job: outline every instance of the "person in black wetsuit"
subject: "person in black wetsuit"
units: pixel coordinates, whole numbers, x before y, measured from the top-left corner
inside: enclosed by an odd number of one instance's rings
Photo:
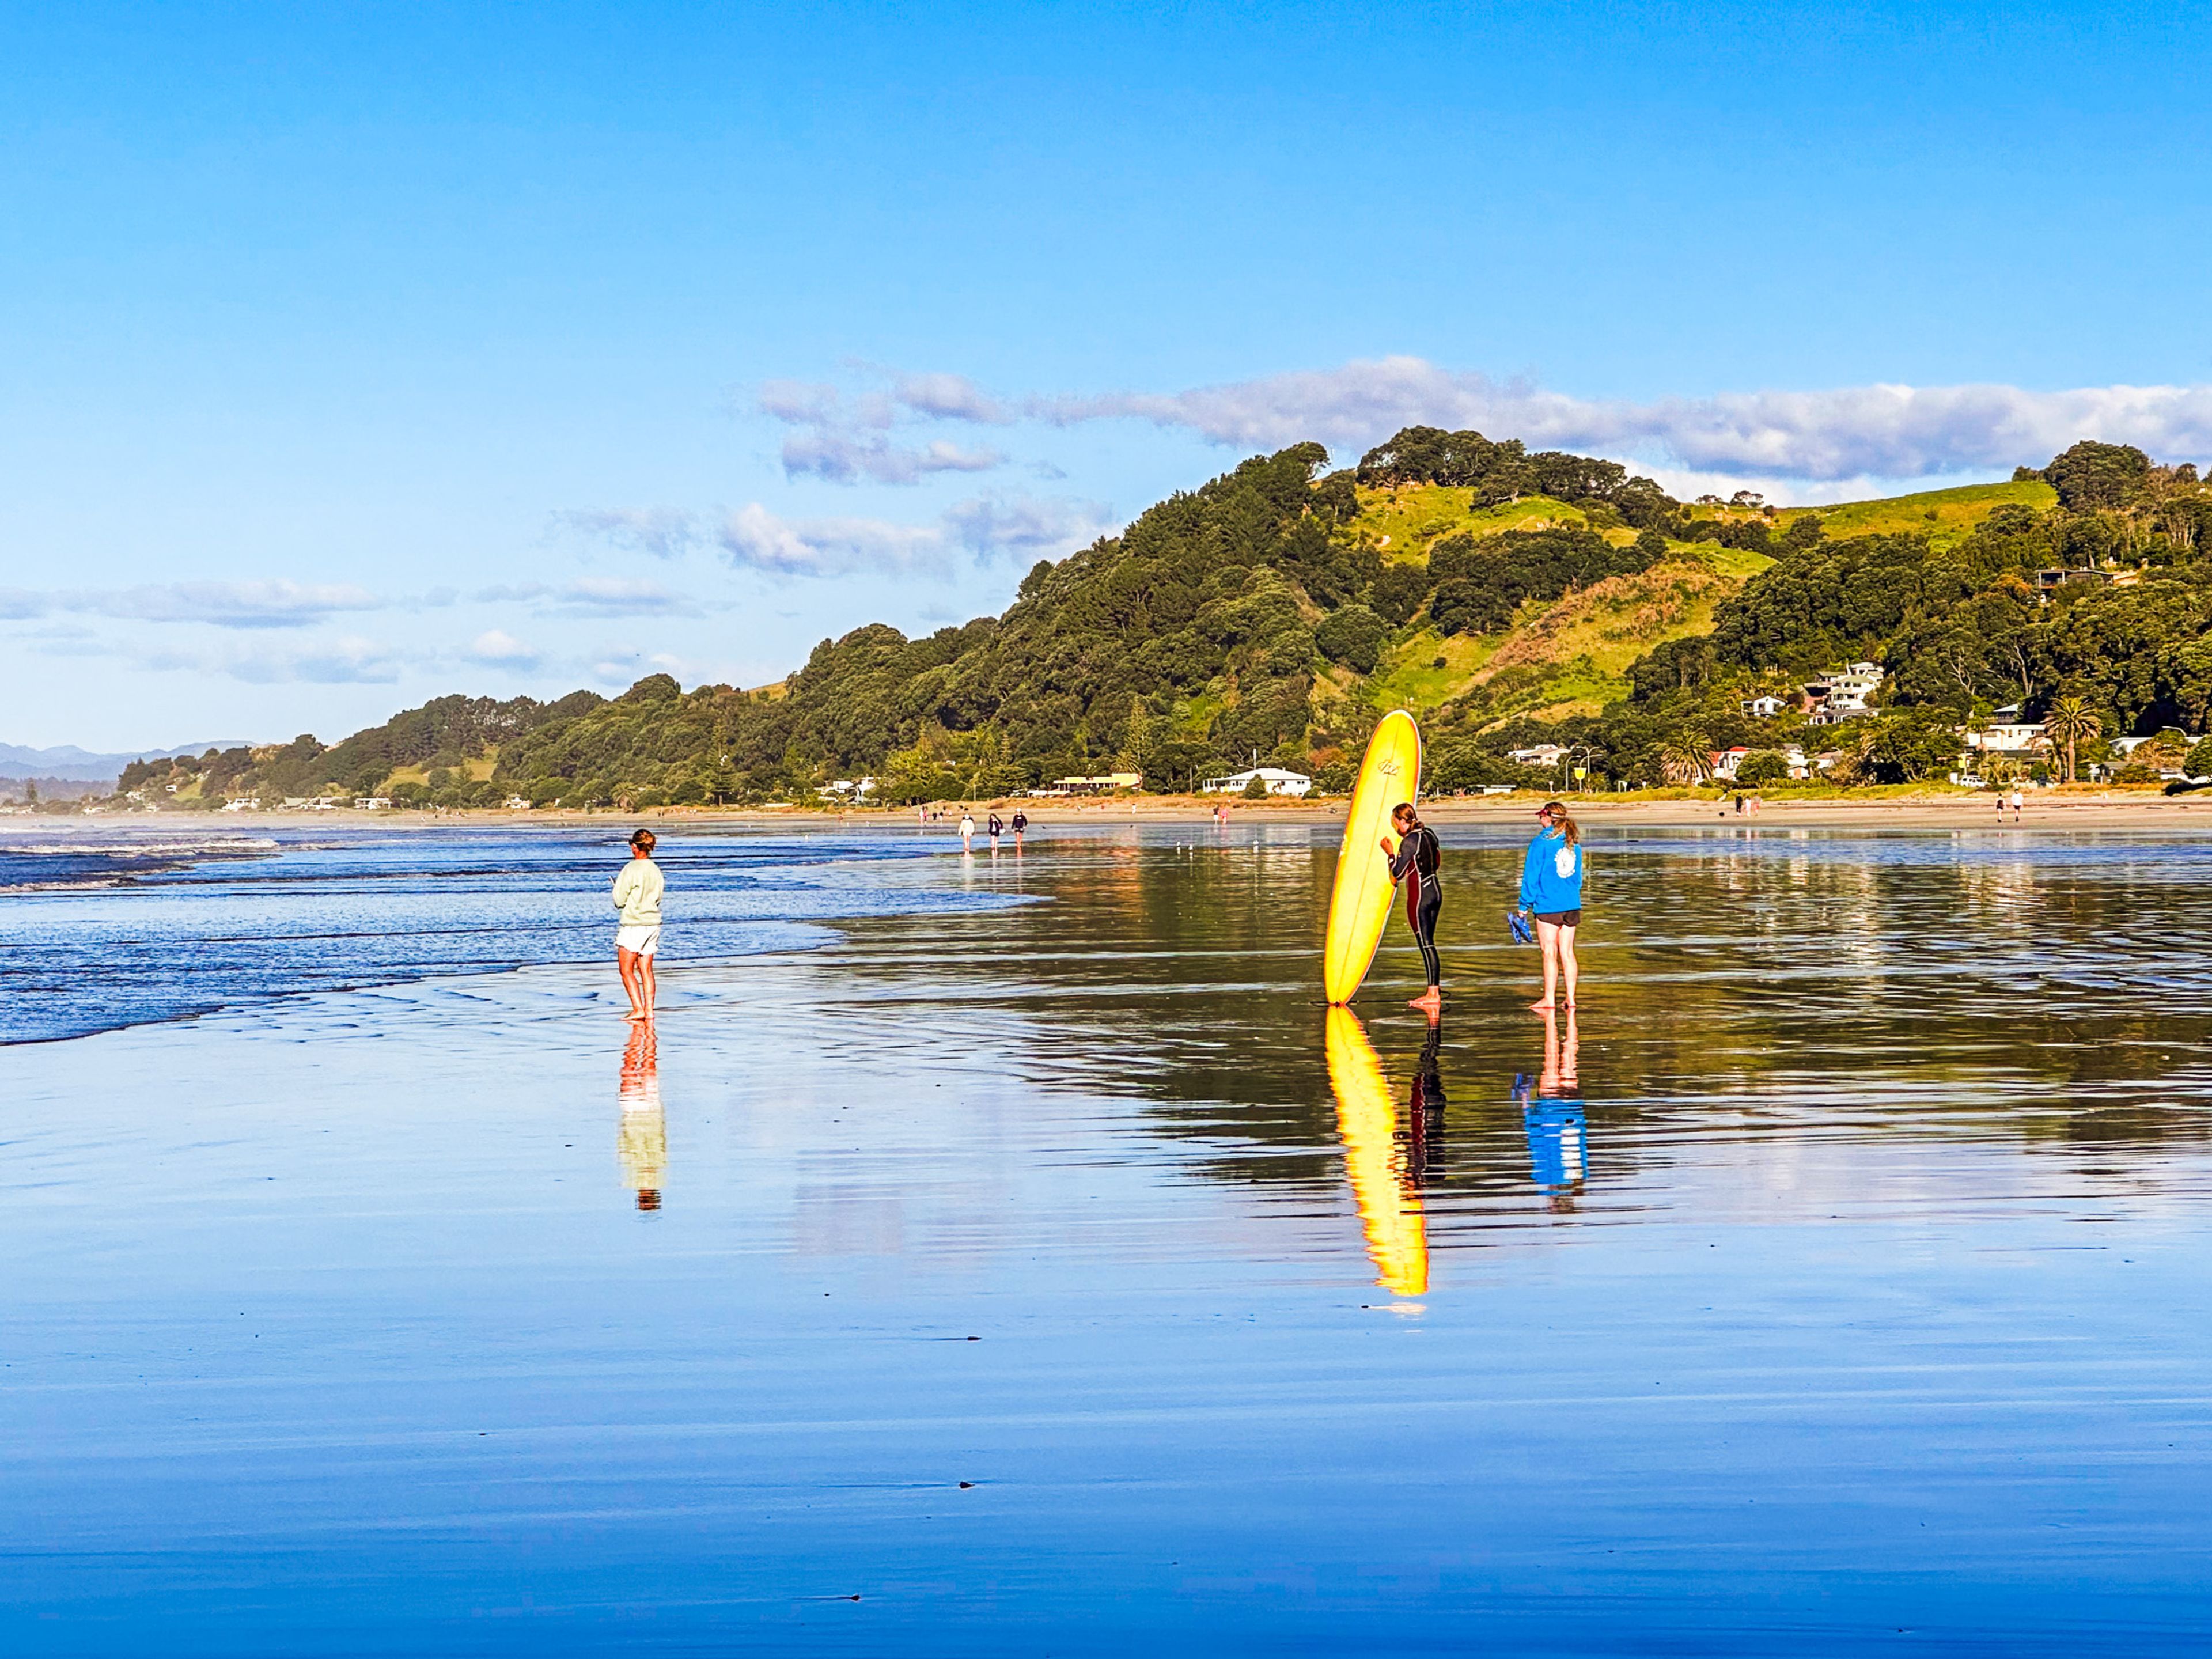
[[[1421,822],[1411,803],[1401,803],[1391,815],[1401,839],[1395,853],[1388,836],[1381,841],[1382,850],[1390,858],[1389,869],[1393,880],[1406,886],[1407,919],[1422,956],[1428,986],[1423,996],[1411,1000],[1408,1006],[1433,1012],[1441,1007],[1441,969],[1433,935],[1441,905],[1440,844],[1433,830]]]

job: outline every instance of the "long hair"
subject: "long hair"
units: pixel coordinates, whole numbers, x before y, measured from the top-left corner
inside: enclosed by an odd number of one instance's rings
[[[1562,834],[1566,845],[1572,847],[1579,844],[1579,828],[1564,805],[1556,799],[1547,803],[1542,811],[1552,817],[1555,826]]]

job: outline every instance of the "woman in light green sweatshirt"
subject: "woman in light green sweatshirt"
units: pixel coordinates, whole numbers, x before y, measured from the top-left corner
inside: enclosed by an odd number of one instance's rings
[[[634,1022],[652,1018],[657,994],[653,964],[660,929],[664,879],[651,855],[657,840],[650,830],[640,829],[630,838],[631,859],[613,881],[612,897],[619,915],[616,940],[618,972],[632,1004],[628,1018]]]

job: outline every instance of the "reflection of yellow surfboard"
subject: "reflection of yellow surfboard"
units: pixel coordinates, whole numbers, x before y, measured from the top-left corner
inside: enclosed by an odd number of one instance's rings
[[[1384,834],[1395,835],[1389,816],[1397,804],[1417,799],[1421,763],[1420,737],[1412,714],[1400,709],[1386,715],[1373,732],[1357,780],[1337,863],[1325,944],[1324,982],[1327,999],[1331,1004],[1347,1003],[1358,989],[1370,968],[1389,915],[1395,889],[1379,843]]]
[[[1358,1018],[1348,1008],[1336,1006],[1327,1012],[1327,1053],[1330,1083],[1337,1102],[1346,1164],[1380,1284],[1399,1295],[1425,1295],[1429,1285],[1424,1214],[1419,1195],[1407,1181],[1395,1144],[1396,1104],[1381,1063]]]

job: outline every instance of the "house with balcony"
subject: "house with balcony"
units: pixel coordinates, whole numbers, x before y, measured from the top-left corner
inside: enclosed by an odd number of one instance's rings
[[[1855,662],[1830,672],[1802,687],[1813,726],[1832,726],[1870,713],[1869,700],[1885,678],[1880,665],[1870,662]]]

